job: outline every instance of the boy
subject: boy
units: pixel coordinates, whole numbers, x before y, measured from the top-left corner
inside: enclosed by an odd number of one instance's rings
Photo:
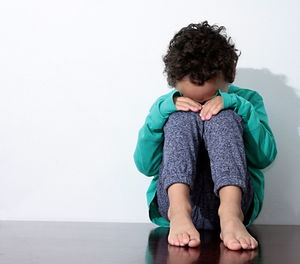
[[[175,246],[184,246],[197,247],[200,243],[200,235],[197,229],[219,230],[221,239],[230,250],[255,249],[258,245],[256,239],[249,234],[246,228],[252,224],[261,211],[264,195],[264,174],[259,170],[271,165],[277,154],[275,138],[270,128],[262,97],[255,91],[233,85],[238,57],[234,46],[226,36],[221,34],[224,27],[211,26],[205,21],[199,24],[191,24],[181,29],[171,40],[167,54],[163,57],[168,84],[176,89],[159,97],[152,106],[143,126],[139,131],[137,144],[134,154],[134,161],[139,171],[147,176],[154,176],[146,193],[150,221],[160,226],[170,227],[168,243]]]

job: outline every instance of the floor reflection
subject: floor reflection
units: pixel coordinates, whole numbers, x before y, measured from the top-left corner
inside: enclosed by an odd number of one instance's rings
[[[173,246],[169,244],[167,240],[169,232],[169,228],[163,227],[159,227],[152,230],[149,235],[146,253],[146,264],[154,263],[157,264],[161,263],[168,264],[181,264],[208,263],[212,264],[216,263],[225,264],[259,263],[259,250],[260,246],[253,250],[231,250],[224,246],[223,242],[219,236],[219,232],[204,230],[198,230],[200,234],[201,243],[199,247],[194,248],[186,246],[185,247]]]

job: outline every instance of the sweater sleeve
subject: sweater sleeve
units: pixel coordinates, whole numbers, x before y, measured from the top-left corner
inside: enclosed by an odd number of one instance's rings
[[[177,111],[173,98],[174,94],[182,95],[175,89],[170,92],[158,98],[151,107],[143,125],[140,129],[138,133],[138,137],[136,146],[135,151],[133,156],[135,164],[138,170],[143,174],[147,176],[153,176],[158,173],[162,158],[163,146],[164,138],[163,131],[163,127],[169,115],[173,112]]]
[[[223,92],[219,90],[223,100],[224,104],[224,109],[229,108],[233,108],[234,111],[242,117],[244,124],[244,135],[245,150],[249,165],[259,169],[263,169],[270,165],[274,160],[277,154],[277,150],[276,143],[274,136],[270,127],[268,123],[268,119],[262,97],[259,93],[255,92],[253,96],[248,100],[236,94]]]

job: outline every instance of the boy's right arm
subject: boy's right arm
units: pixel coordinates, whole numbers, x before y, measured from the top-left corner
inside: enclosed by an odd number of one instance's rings
[[[138,138],[137,143],[133,157],[135,162],[136,166],[141,173],[147,176],[152,176],[158,173],[162,158],[164,137],[163,132],[163,127],[169,116],[173,112],[177,111],[173,98],[174,94],[179,95],[179,92],[174,88],[172,91],[158,98],[151,107],[147,116],[144,124],[141,128],[138,133]]]

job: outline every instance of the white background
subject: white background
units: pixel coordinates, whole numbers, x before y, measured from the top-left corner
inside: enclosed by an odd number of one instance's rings
[[[239,59],[235,84],[241,87],[257,90],[263,96],[270,124],[277,139],[278,153],[276,161],[264,171],[266,180],[264,207],[255,224],[300,224],[299,190],[300,186],[299,167],[300,157],[299,120],[300,115],[299,38],[299,3],[295,1],[204,1],[96,1],[84,0],[20,1],[12,0],[0,2],[0,220],[102,221],[117,222],[149,222],[145,194],[151,179],[139,173],[135,166],[133,159],[138,133],[153,102],[161,95],[170,91],[163,73],[162,57],[166,52],[170,40],[182,27],[207,20],[211,24],[223,25],[242,54]]]

